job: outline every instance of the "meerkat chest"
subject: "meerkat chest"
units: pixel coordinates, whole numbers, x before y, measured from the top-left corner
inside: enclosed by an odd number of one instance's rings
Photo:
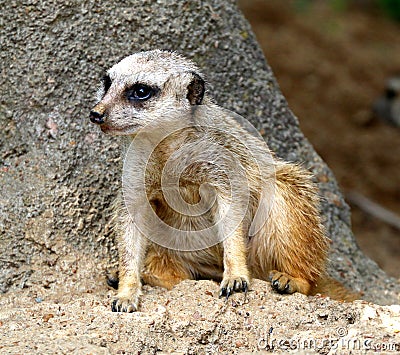
[[[215,208],[212,203],[202,195],[201,188],[199,184],[184,182],[186,183],[176,187],[168,187],[152,190],[149,194],[149,200],[152,207],[157,216],[165,223],[180,230],[199,230],[213,226]]]

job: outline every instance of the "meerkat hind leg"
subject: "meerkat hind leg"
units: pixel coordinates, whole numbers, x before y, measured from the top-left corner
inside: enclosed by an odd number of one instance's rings
[[[312,182],[310,174],[298,166],[286,163],[281,163],[276,166],[274,204],[271,209],[267,227],[265,233],[267,242],[262,252],[255,248],[252,253],[258,253],[269,261],[262,270],[270,270],[269,277],[273,289],[280,293],[290,293],[298,292],[307,295],[312,293],[316,283],[325,272],[325,264],[327,256],[328,240],[325,236],[318,209],[318,198],[317,191]]]
[[[312,287],[308,281],[302,278],[296,278],[291,276],[286,273],[277,271],[278,270],[272,270],[269,275],[269,279],[271,283],[272,288],[279,293],[284,294],[291,294],[297,292],[308,295],[310,292]]]
[[[183,280],[187,279],[191,279],[191,275],[182,265],[179,261],[168,252],[160,248],[156,250],[152,247],[148,252],[146,256],[144,270],[141,275],[141,277],[145,284],[148,284],[152,286],[159,286],[170,290],[177,284]]]

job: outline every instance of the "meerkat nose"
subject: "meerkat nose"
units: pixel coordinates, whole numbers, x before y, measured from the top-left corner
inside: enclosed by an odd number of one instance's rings
[[[104,113],[101,113],[97,111],[93,110],[91,112],[90,110],[90,115],[89,115],[91,122],[98,124],[103,124],[104,122]]]

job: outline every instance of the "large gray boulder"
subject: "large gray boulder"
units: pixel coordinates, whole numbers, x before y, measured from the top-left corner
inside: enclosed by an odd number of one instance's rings
[[[93,103],[99,79],[107,68],[120,59],[134,52],[158,48],[178,51],[198,63],[208,80],[208,91],[220,105],[249,119],[262,133],[271,149],[281,158],[302,163],[315,174],[322,194],[322,210],[328,235],[332,240],[330,273],[353,289],[363,291],[366,299],[383,304],[397,303],[400,287],[359,250],[350,229],[350,214],[331,172],[299,130],[298,122],[289,108],[247,22],[239,12],[234,1],[211,0],[207,1],[130,0],[119,4],[114,1],[95,2],[84,0],[57,2],[48,0],[20,2],[13,0],[1,5],[0,34],[1,41],[0,162],[0,292],[36,285],[48,287],[74,275],[77,268],[98,264],[98,270],[87,270],[101,276],[106,265],[116,261],[116,250],[109,222],[110,206],[120,186],[120,164],[118,139],[104,135],[88,121],[88,113]]]

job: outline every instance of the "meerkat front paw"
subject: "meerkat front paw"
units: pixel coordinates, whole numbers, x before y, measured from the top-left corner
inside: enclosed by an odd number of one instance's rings
[[[220,292],[219,297],[222,297],[225,296],[227,300],[234,292],[243,292],[247,293],[250,282],[248,277],[246,276],[232,276],[228,277],[224,277],[221,283],[220,288]]]
[[[135,291],[137,292],[130,292],[118,293],[118,294],[113,300],[111,304],[111,308],[113,312],[122,312],[131,313],[137,311],[138,309],[140,295],[140,291]]]
[[[307,295],[310,291],[311,287],[310,283],[306,280],[302,278],[296,278],[289,275],[283,272],[280,272],[276,270],[272,270],[269,275],[269,280],[271,281],[271,285],[274,290],[281,294],[291,294],[295,292],[299,292]]]

